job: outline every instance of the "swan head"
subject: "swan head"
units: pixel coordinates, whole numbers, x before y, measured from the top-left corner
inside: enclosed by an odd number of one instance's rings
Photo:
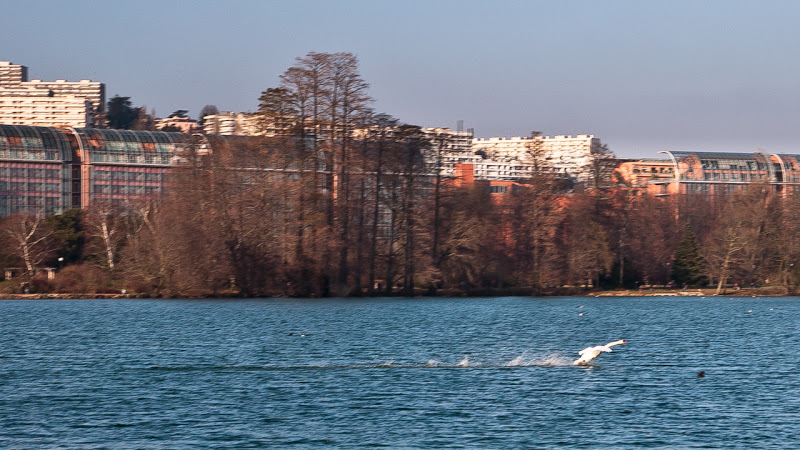
[[[628,342],[625,340],[619,340],[612,342],[606,345],[608,346],[611,346],[623,344],[625,344]]]

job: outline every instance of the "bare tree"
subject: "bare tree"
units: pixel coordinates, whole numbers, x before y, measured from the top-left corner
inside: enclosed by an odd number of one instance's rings
[[[24,264],[27,272],[30,276],[34,276],[36,270],[55,250],[50,241],[52,231],[43,226],[43,214],[18,213],[8,216],[3,222],[4,227],[11,244],[16,250],[16,254]]]
[[[111,204],[95,202],[92,208],[87,214],[85,219],[89,239],[94,238],[100,242],[101,252],[105,265],[112,273],[115,269],[118,256],[118,251],[124,240],[125,232],[125,224],[122,216],[126,213],[124,209]]]
[[[298,109],[297,100],[294,93],[284,86],[274,88],[268,88],[262,94],[259,99],[259,112],[261,121],[260,126],[262,133],[268,136],[290,136],[294,133],[298,120]]]
[[[765,216],[763,212],[769,197],[770,187],[762,183],[749,186],[745,189],[729,196],[715,226],[707,238],[703,245],[706,255],[706,259],[712,267],[712,272],[717,280],[716,295],[720,294],[732,273],[742,268],[746,273],[756,270],[755,257],[765,224]]]
[[[597,148],[593,148],[589,157],[589,161],[581,170],[587,174],[588,187],[591,189],[603,189],[611,186],[612,175],[617,164],[615,157],[606,144],[602,144]]]
[[[609,272],[613,263],[614,257],[610,247],[608,234],[602,225],[598,222],[593,210],[594,197],[585,194],[581,196],[576,196],[569,206],[569,212],[567,218],[567,264],[570,282],[579,283],[584,280],[589,284],[599,285],[600,274]]]
[[[527,230],[527,240],[530,250],[530,281],[535,292],[539,291],[543,284],[543,275],[546,269],[545,264],[545,257],[551,244],[552,239],[560,214],[557,197],[565,187],[564,180],[558,178],[552,167],[547,161],[540,131],[532,131],[527,148],[527,154],[532,166],[531,177],[517,196],[522,202],[522,213],[523,221],[521,229]]]

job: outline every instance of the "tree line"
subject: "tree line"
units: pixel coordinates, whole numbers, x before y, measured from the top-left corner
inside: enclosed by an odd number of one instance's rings
[[[465,183],[443,177],[446,139],[373,110],[356,58],[350,53],[309,53],[284,72],[277,86],[264,90],[259,100],[264,136],[193,138],[171,175],[168,192],[162,198],[123,204],[94,203],[89,210],[69,210],[57,217],[15,213],[0,222],[4,267],[16,267],[30,278],[42,267],[61,268],[53,282],[35,276],[30,288],[81,292],[126,291],[159,296],[326,296],[517,293],[555,294],[577,289],[668,285],[686,287],[770,284],[795,293],[798,277],[800,210],[797,197],[784,195],[767,184],[752,184],[733,192],[711,196],[696,194],[661,197],[647,195],[619,180],[610,184],[601,180],[610,176],[608,155],[598,153],[586,169],[594,180],[582,191],[551,171],[535,138],[529,147],[534,169],[531,178],[509,186],[507,194],[492,193],[485,182]]]

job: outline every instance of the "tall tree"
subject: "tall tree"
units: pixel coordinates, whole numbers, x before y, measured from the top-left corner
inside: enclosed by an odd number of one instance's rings
[[[106,116],[109,128],[116,129],[132,129],[140,115],[140,108],[133,107],[129,97],[123,97],[116,95],[109,100],[107,105]]]
[[[334,140],[338,140],[338,176],[336,201],[337,201],[337,223],[340,241],[339,250],[339,268],[338,281],[340,285],[346,285],[350,274],[349,264],[351,210],[351,190],[350,177],[352,132],[357,118],[368,113],[368,103],[372,100],[367,94],[368,85],[362,78],[358,70],[358,61],[354,54],[343,52],[331,55],[331,79],[328,100],[331,116],[331,124]]]
[[[277,87],[264,90],[259,98],[259,112],[261,120],[260,127],[263,134],[270,136],[289,136],[293,134],[293,129],[296,125],[298,112],[296,100],[292,91],[285,87]]]
[[[369,250],[368,263],[368,287],[372,293],[376,293],[376,280],[379,234],[379,225],[381,221],[381,212],[386,203],[385,175],[387,155],[393,148],[395,141],[391,138],[399,123],[396,119],[386,114],[377,114],[372,119],[371,126],[367,127],[368,138],[371,142],[372,150],[369,157],[364,161],[373,161],[374,165],[365,167],[374,174],[371,184],[373,191]],[[387,287],[391,290],[391,281]]]
[[[727,196],[724,208],[722,210],[717,223],[704,242],[704,248],[706,256],[717,282],[717,296],[721,293],[729,278],[738,271],[746,274],[754,272],[760,265],[755,263],[758,259],[759,248],[764,244],[765,214],[771,191],[770,186],[765,183],[755,183],[747,186],[743,189]]]
[[[691,226],[687,223],[682,237],[675,252],[675,254],[672,264],[671,278],[680,286],[684,285],[693,286],[705,286],[708,282],[708,278],[706,274],[706,264],[701,252],[701,250]]]
[[[115,272],[118,257],[118,251],[124,242],[125,220],[124,215],[128,213],[124,208],[106,203],[96,202],[84,217],[85,231],[89,243],[87,247],[94,250],[98,258],[109,271]]]
[[[423,152],[430,146],[430,141],[418,126],[402,125],[398,133],[403,144],[403,148],[402,197],[403,256],[404,261],[403,284],[403,294],[410,296],[414,294],[417,254],[416,239],[418,231],[417,227],[419,211],[419,196],[422,190],[422,173],[424,169],[424,163]]]
[[[532,167],[531,177],[518,194],[514,193],[521,202],[522,222],[516,232],[526,230],[524,247],[529,249],[530,255],[523,258],[524,261],[530,261],[530,270],[528,279],[536,293],[543,287],[543,276],[547,270],[545,262],[545,257],[550,249],[552,239],[560,213],[558,205],[557,197],[565,187],[563,179],[559,179],[552,167],[548,162],[546,153],[543,147],[542,132],[532,130],[527,147],[527,154]]]
[[[594,189],[603,189],[611,186],[612,175],[617,163],[613,153],[611,152],[606,144],[601,144],[600,146],[591,150],[588,161],[581,170],[587,174],[588,187]]]

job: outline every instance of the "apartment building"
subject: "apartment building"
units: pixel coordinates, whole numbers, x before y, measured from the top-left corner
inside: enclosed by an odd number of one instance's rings
[[[529,177],[535,168],[555,173],[584,182],[589,177],[586,169],[593,156],[601,152],[602,144],[594,135],[581,134],[576,136],[569,135],[518,137],[507,138],[503,137],[475,138],[472,143],[474,153],[481,156],[485,162],[475,166],[475,176],[479,179],[521,179]]]
[[[260,116],[257,114],[252,114],[239,112],[239,113],[224,111],[214,115],[208,115],[203,118],[203,132],[207,134],[222,135],[230,135],[253,136],[262,134],[259,129],[259,124]]]
[[[28,68],[8,61],[0,61],[0,101],[3,101],[0,113],[0,123],[36,126],[80,126],[93,126],[103,119],[105,111],[105,84],[85,79],[75,82],[59,79],[54,81],[28,80]],[[83,112],[76,111],[77,108],[85,108]]]
[[[28,70],[26,66],[13,64],[8,61],[0,61],[0,87],[19,85],[17,84],[28,81]]]
[[[90,102],[84,98],[69,96],[52,97],[44,96],[0,96],[0,124],[15,125],[62,127],[91,127],[93,123],[93,117]]]
[[[434,172],[438,170],[440,175],[446,177],[451,177],[455,176],[455,169],[458,164],[478,164],[481,159],[472,152],[472,141],[474,136],[472,131],[458,131],[447,128],[433,128],[423,128],[422,131],[430,141],[431,145],[424,155],[427,166]]]

